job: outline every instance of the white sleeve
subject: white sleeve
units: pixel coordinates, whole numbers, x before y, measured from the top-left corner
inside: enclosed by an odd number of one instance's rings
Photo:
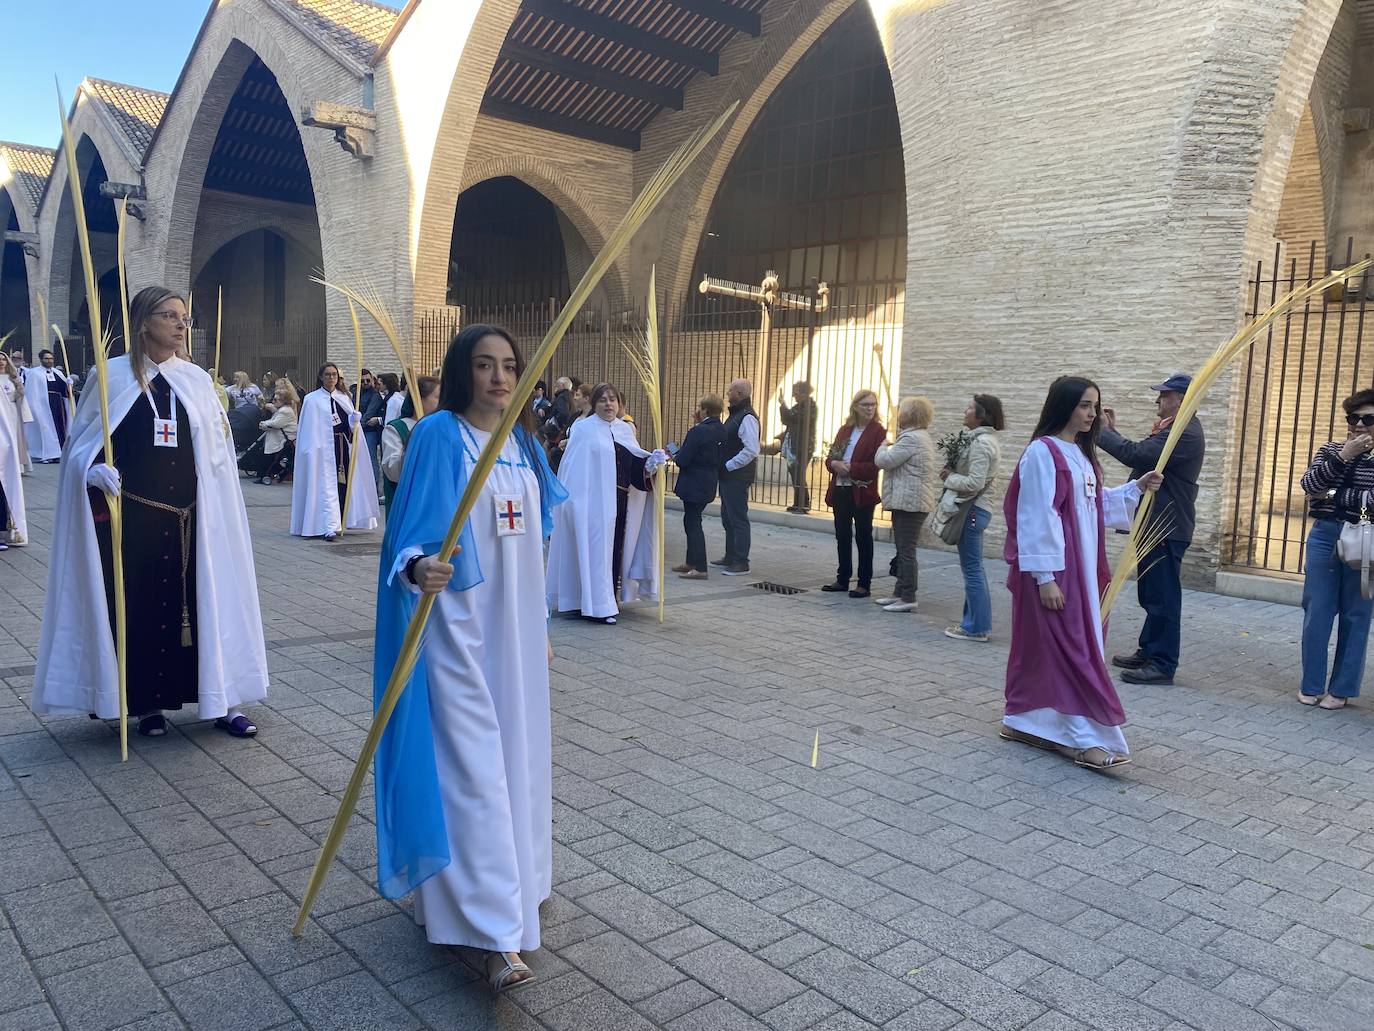
[[[397,556],[387,579],[388,584],[395,580],[408,590],[415,594],[421,593],[419,587],[413,583],[404,574],[405,567],[413,558],[424,554],[423,549],[417,546],[411,546],[401,550]]]
[[[1131,530],[1133,518],[1142,493],[1136,481],[1132,480],[1117,487],[1105,489],[1102,494],[1104,521],[1107,528],[1119,530]]]
[[[387,425],[383,430],[381,438],[381,469],[384,476],[393,483],[398,483],[402,468],[404,456],[404,449],[397,431],[393,426]]]
[[[758,419],[747,414],[741,421],[738,434],[743,446],[741,450],[726,463],[726,470],[735,471],[744,467],[757,458],[760,452],[759,429]]]
[[[1056,469],[1048,448],[1054,445],[1032,442],[1025,450],[1019,464],[1020,486],[1016,509],[1017,561],[1022,571],[1032,573],[1040,583],[1040,574],[1060,571],[1065,568],[1063,524],[1059,513],[1055,511]]]

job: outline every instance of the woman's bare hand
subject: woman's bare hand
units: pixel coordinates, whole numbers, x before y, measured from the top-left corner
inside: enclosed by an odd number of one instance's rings
[[[414,581],[423,594],[438,594],[446,588],[452,577],[454,570],[453,564],[440,562],[436,556],[426,555],[417,562],[413,570]]]
[[[1057,582],[1052,581],[1039,585],[1040,600],[1043,606],[1054,611],[1062,611],[1065,606],[1064,596]]]
[[[1156,492],[1162,484],[1164,479],[1162,473],[1155,471],[1151,471],[1144,474],[1136,481],[1141,491]]]

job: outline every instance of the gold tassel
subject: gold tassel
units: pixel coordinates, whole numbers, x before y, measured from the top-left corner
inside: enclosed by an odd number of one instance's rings
[[[188,648],[192,646],[192,634],[188,611],[184,609],[181,633],[181,647]]]

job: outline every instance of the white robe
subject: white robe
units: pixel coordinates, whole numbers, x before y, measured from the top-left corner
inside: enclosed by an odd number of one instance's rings
[[[297,536],[316,537],[341,530],[340,515],[343,500],[340,495],[333,439],[332,409],[329,395],[321,388],[306,394],[301,406],[293,467],[293,483],[290,533]],[[380,512],[372,462],[365,436],[359,435],[354,474],[360,487],[352,492],[347,524],[348,529],[373,529],[379,524]],[[344,391],[336,390],[332,396],[348,414],[355,411],[351,400]]]
[[[431,942],[495,951],[526,951],[540,948],[539,905],[550,896],[552,871],[551,738],[546,618],[539,589],[543,574],[540,483],[512,437],[486,482],[469,519],[484,582],[466,591],[446,590],[438,594],[424,642],[436,763],[445,821],[451,840],[451,863],[417,886],[413,910]],[[524,534],[497,536],[496,495],[523,495]],[[460,421],[469,469],[491,436]],[[399,554],[392,575],[397,575],[417,549],[410,547]]]
[[[613,558],[617,484],[614,444],[618,443],[640,458],[649,454],[639,446],[633,427],[620,418],[609,422],[594,413],[572,423],[567,446],[557,474],[569,493],[569,500],[555,510],[555,527],[550,543],[546,592],[550,611],[580,611],[586,617],[605,618],[619,613],[613,581]],[[645,491],[629,489],[622,555],[620,603],[657,599],[660,557],[656,528]]]
[[[1098,524],[1095,501],[1087,490],[1090,480],[1102,494],[1104,522],[1107,528],[1129,530],[1141,492],[1133,481],[1113,488],[1103,488],[1088,460],[1077,445],[1051,436],[1042,438],[1049,446],[1057,448],[1066,461],[1073,479],[1074,513],[1080,545],[1079,568],[1096,630],[1096,648],[1105,657],[1098,583]],[[1053,507],[1056,485],[1056,472],[1052,457],[1045,448],[1027,447],[1020,461],[1020,493],[1018,498],[1016,532],[1021,569],[1029,574],[1058,572],[1065,569],[1063,525]],[[1063,714],[1049,707],[1004,717],[1004,723],[1014,729],[1082,749],[1098,747],[1123,755],[1130,752],[1121,727],[1101,724],[1086,716]]]
[[[26,397],[22,396],[18,384],[6,373],[0,373],[0,417],[9,420],[15,440],[22,472],[26,474],[33,472],[33,463],[29,454],[25,428],[27,423],[32,421],[32,416],[28,408]]]
[[[62,447],[59,443],[50,408],[46,370],[41,367],[30,367],[23,368],[25,397],[34,420],[25,426],[29,452],[33,461],[48,461],[62,457]]]
[[[266,697],[268,673],[251,541],[228,424],[206,371],[175,356],[144,371],[149,378],[160,372],[171,386],[190,423],[196,474],[196,583],[199,714],[204,720],[223,716],[230,710]],[[38,714],[79,715],[93,712],[105,719],[118,718],[118,675],[97,537],[85,483],[86,473],[104,447],[98,384],[93,380],[81,396],[60,475],[45,604],[34,683],[33,709]],[[118,426],[144,392],[124,355],[108,361],[111,429]],[[138,612],[128,613],[130,635],[138,633]]]
[[[23,472],[22,433],[18,408],[13,400],[14,390],[7,374],[0,374],[0,482],[9,510],[9,520],[13,528],[10,533],[5,525],[0,525],[0,543],[28,544],[28,537],[22,476]]]
[[[387,397],[384,424],[388,424],[396,419],[401,417],[401,412],[406,396],[405,392],[398,391]]]

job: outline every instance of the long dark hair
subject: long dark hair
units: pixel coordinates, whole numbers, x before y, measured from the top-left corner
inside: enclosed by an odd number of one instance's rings
[[[400,412],[400,418],[416,418],[416,402],[418,393],[418,399],[422,405],[424,397],[428,395],[439,388],[441,382],[438,378],[430,376],[419,376],[418,381],[419,390],[406,393]],[[383,376],[392,375],[394,380],[394,374],[384,373]]]
[[[476,346],[485,336],[494,335],[505,340],[510,346],[515,359],[517,380],[525,371],[525,361],[513,334],[502,328],[480,323],[467,326],[454,337],[446,353],[442,366],[439,409],[461,414],[471,406],[474,396],[472,366],[472,357]],[[534,416],[528,404],[523,404],[516,424],[523,428],[532,440],[535,429]]]
[[[1101,392],[1096,383],[1086,378],[1074,376],[1061,376],[1051,384],[1032,438],[1056,435],[1067,426],[1085,392],[1090,388],[1099,391],[1098,411],[1090,430],[1076,435],[1076,443],[1091,463],[1097,466],[1096,445],[1100,431],[1101,419],[1100,408]]]
[[[131,340],[127,344],[131,369],[140,385],[146,386],[146,346],[144,335],[149,320],[154,312],[167,300],[178,299],[185,303],[183,296],[163,286],[149,286],[138,292],[131,300],[129,306],[129,328]]]
[[[343,379],[340,371],[338,367],[335,363],[327,361],[320,366],[317,375],[317,389],[323,389],[323,372],[329,368],[333,368],[338,376],[338,381],[335,388],[344,389]]]

